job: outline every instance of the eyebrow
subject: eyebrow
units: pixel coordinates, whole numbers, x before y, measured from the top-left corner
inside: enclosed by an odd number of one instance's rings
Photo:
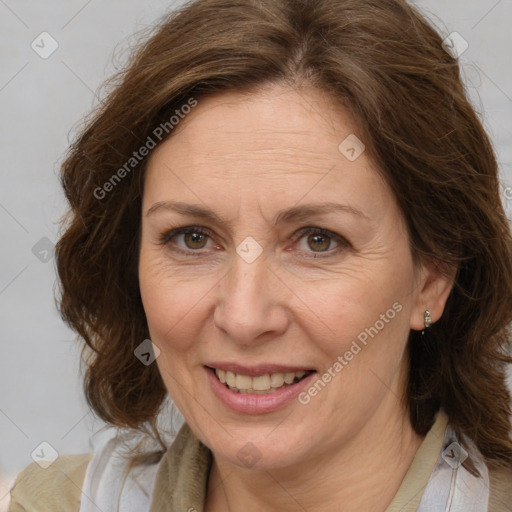
[[[327,203],[298,205],[279,212],[274,221],[274,226],[283,223],[294,221],[302,221],[314,216],[323,215],[335,212],[348,213],[365,219],[370,220],[363,212],[351,206],[332,202]],[[199,218],[231,227],[232,223],[225,219],[209,208],[198,204],[190,204],[182,202],[170,201],[161,201],[153,204],[146,213],[146,217],[151,215],[158,211],[173,211],[181,214]]]

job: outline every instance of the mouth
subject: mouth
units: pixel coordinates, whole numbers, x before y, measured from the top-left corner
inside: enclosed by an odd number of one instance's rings
[[[268,373],[251,376],[222,369],[206,366],[226,388],[235,393],[243,394],[266,395],[274,393],[296,384],[311,374],[316,370],[302,370],[284,373],[278,372]]]

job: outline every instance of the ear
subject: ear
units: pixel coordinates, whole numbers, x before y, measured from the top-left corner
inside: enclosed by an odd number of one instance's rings
[[[457,272],[457,268],[435,260],[427,263],[420,266],[417,273],[418,277],[416,283],[416,297],[411,315],[411,321],[410,328],[414,330],[421,330],[425,328],[424,317],[426,309],[430,312],[433,324],[441,318],[448,298],[452,289]]]

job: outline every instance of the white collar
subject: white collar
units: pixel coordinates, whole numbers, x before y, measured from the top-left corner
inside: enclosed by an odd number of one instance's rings
[[[134,468],[127,474],[128,459],[123,454],[128,441],[117,436],[104,440],[95,448],[93,456],[87,468],[82,489],[83,495],[79,512],[149,512],[156,478],[161,462]],[[440,453],[422,496],[417,512],[488,512],[489,480],[488,470],[482,455],[473,443],[466,436],[462,442],[449,424],[445,430]]]
[[[446,428],[442,444],[441,450],[424,492],[417,512],[487,512],[489,497],[489,477],[488,470],[483,457],[472,441],[464,436],[462,441],[449,424]]]

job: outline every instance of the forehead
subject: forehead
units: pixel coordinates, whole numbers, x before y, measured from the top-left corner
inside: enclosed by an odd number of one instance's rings
[[[364,190],[373,195],[373,202],[377,205],[380,196],[391,193],[364,151],[354,160],[347,158],[345,140],[360,152],[364,146],[357,147],[356,125],[351,115],[326,95],[313,89],[302,90],[273,86],[254,93],[224,93],[198,100],[198,105],[182,119],[171,137],[155,149],[148,163],[145,179],[144,203],[147,211],[150,202],[187,197],[196,201],[221,203],[225,206],[235,197],[247,203],[262,205],[278,202],[295,203],[308,194],[308,199],[338,200],[340,195],[354,198]]]
[[[249,93],[235,92],[227,92],[200,99],[197,106],[183,119],[174,131],[172,138],[176,144],[199,145],[206,144],[205,149],[216,150],[212,152],[212,156],[232,150],[248,149],[275,152],[285,152],[293,148],[302,150],[297,156],[306,157],[309,152],[320,154],[331,144],[331,155],[337,148],[336,141],[356,131],[354,120],[348,111],[339,105],[330,97],[315,89],[294,89],[283,86],[267,86],[257,91]]]

